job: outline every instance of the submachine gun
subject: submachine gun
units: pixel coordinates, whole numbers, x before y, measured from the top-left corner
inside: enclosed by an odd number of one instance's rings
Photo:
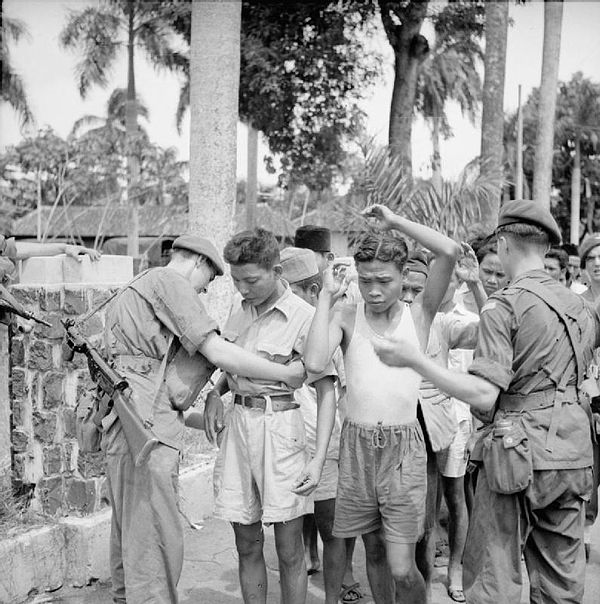
[[[74,320],[65,318],[62,322],[66,331],[65,342],[71,351],[71,359],[74,352],[85,354],[92,380],[96,383],[98,390],[95,412],[92,419],[97,428],[101,428],[102,420],[114,409],[120,421],[131,454],[136,466],[143,464],[159,441],[137,412],[133,403],[131,390],[128,383],[83,335]]]

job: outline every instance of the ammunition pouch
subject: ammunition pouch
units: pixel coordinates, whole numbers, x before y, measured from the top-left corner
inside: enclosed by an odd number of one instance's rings
[[[527,489],[533,479],[533,465],[532,454],[527,435],[520,422],[513,424],[508,431],[498,434],[496,429],[491,430],[482,443],[483,447],[482,456],[489,488],[496,493],[505,494],[513,494],[521,492]]]

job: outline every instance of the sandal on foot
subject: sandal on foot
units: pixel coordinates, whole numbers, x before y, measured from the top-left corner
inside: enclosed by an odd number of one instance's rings
[[[462,588],[454,586],[449,586],[447,592],[449,597],[454,601],[460,603],[465,603],[466,599]]]
[[[342,584],[342,588],[340,594],[340,600],[345,604],[351,604],[363,598],[363,594],[360,590],[360,583],[356,581],[356,583],[349,585]]]

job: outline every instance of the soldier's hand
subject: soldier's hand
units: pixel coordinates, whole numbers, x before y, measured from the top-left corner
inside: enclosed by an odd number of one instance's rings
[[[323,463],[313,458],[305,467],[293,485],[292,492],[304,496],[310,495],[316,488],[320,480],[323,467]]]
[[[361,213],[362,216],[367,219],[371,218],[376,220],[378,228],[385,230],[392,229],[394,226],[394,220],[397,216],[387,207],[380,204],[376,204],[366,207]]]
[[[416,359],[422,354],[419,348],[407,339],[403,338],[385,337],[372,342],[375,352],[381,361],[389,366],[400,367],[412,367]]]
[[[292,361],[284,366],[286,370],[286,376],[283,381],[293,389],[297,389],[301,387],[306,379],[306,370],[304,364],[301,360],[297,359]]]
[[[208,393],[205,404],[204,413],[204,427],[207,439],[211,444],[216,445],[217,443],[217,437],[224,427],[224,408],[222,400],[216,391],[213,390]]]

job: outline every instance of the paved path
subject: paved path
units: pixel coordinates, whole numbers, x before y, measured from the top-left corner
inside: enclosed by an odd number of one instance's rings
[[[183,573],[180,583],[180,604],[239,604],[241,600],[237,574],[237,562],[232,530],[227,523],[209,518],[201,530],[187,530],[185,540],[186,553]],[[57,592],[32,598],[29,603],[98,604],[111,604],[107,585],[97,584],[81,589],[62,589]],[[593,537],[592,554],[587,569],[585,604],[597,604],[600,600],[600,523],[595,524]],[[267,530],[265,550],[269,572],[269,604],[279,602],[279,592],[272,530]],[[364,550],[359,539],[355,554],[355,567],[357,579],[361,582],[365,596],[359,604],[372,604],[373,600],[368,595],[368,585],[364,569]],[[436,568],[433,589],[433,604],[451,604],[452,600],[446,595],[445,578],[446,567]],[[309,578],[309,584],[307,604],[321,604],[324,599],[322,572]],[[522,603],[527,603],[529,598],[525,595]]]

